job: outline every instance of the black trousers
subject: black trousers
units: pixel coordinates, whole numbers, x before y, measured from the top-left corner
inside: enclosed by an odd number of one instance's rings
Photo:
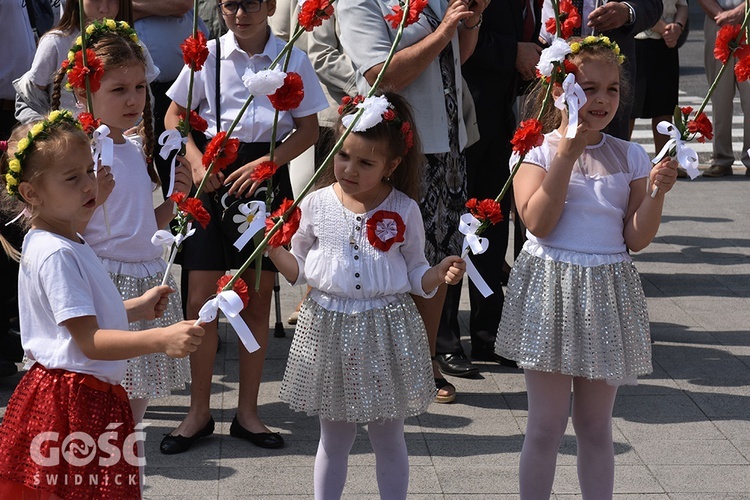
[[[510,196],[508,193],[501,202],[503,221],[497,224],[489,226],[482,236],[489,239],[489,248],[485,253],[470,257],[473,263],[494,293],[485,299],[471,282],[469,282],[470,316],[470,333],[472,349],[480,351],[494,351],[494,344],[504,302],[504,296],[501,284],[501,274],[508,244]],[[511,152],[509,143],[495,138],[484,138],[466,150],[467,158],[467,185],[468,197],[477,199],[494,198],[498,195],[509,176],[508,160]],[[449,286],[439,325],[436,348],[436,354],[456,354],[464,352],[460,343],[460,329],[458,319],[458,312],[461,293],[461,285]]]

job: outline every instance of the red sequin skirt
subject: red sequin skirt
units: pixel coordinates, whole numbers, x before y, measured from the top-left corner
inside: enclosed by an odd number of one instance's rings
[[[113,385],[102,381],[93,376],[56,369],[49,370],[37,363],[22,378],[10,399],[0,430],[0,498],[122,499],[141,499],[136,438],[143,438],[135,431],[133,418],[125,390],[119,385]]]

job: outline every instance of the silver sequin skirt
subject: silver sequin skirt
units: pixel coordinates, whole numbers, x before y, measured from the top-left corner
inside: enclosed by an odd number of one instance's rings
[[[186,383],[191,381],[189,357],[178,359],[172,358],[163,353],[155,353],[128,360],[126,374],[121,383],[130,398],[159,398],[169,396],[171,391],[184,389]],[[124,300],[138,297],[150,289],[161,284],[163,272],[158,272],[148,277],[139,277],[113,272],[113,261],[104,260],[105,267],[110,271],[110,276]],[[168,305],[162,317],[149,321],[130,322],[130,331],[139,331],[152,328],[166,327],[183,319],[179,289],[171,274],[166,284],[178,291],[170,295]]]
[[[608,381],[614,385],[634,383],[637,376],[652,373],[650,332],[646,302],[639,275],[632,262],[619,262],[591,267],[545,259],[523,251],[517,259],[510,277],[495,348],[497,354],[515,360],[521,368]]]
[[[289,404],[292,409],[329,420],[355,422],[370,422],[381,419],[401,419],[423,413],[434,398],[436,391],[431,366],[428,343],[424,325],[411,297],[407,294],[399,294],[387,305],[352,314],[324,308],[310,296],[306,298],[301,308],[280,392],[280,398]],[[351,302],[346,299],[334,298],[334,302]],[[339,304],[338,310],[345,310],[347,305]]]

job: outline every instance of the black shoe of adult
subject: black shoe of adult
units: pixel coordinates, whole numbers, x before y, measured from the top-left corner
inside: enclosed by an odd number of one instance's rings
[[[479,369],[470,362],[466,355],[462,353],[456,354],[439,354],[435,356],[435,361],[443,374],[459,377],[471,378],[477,376],[479,373]]]
[[[160,444],[160,449],[161,453],[170,455],[182,453],[188,451],[194,443],[196,441],[201,438],[209,436],[215,431],[215,423],[212,416],[206,425],[192,436],[188,437],[177,435],[166,434]]]
[[[231,436],[247,440],[259,447],[264,448],[279,448],[284,445],[284,441],[281,435],[277,432],[269,432],[253,433],[241,426],[236,415],[235,416],[230,427],[230,434]]]
[[[495,353],[494,350],[487,351],[485,350],[480,351],[472,350],[471,357],[473,360],[482,361],[486,361],[495,362],[503,366],[511,368],[518,368],[517,362],[503,357]]]

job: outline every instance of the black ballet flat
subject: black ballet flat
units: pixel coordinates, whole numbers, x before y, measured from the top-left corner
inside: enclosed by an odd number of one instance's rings
[[[188,451],[194,443],[196,441],[201,438],[209,436],[215,431],[215,423],[212,416],[206,425],[192,436],[188,437],[177,435],[166,434],[160,444],[160,449],[161,453],[169,455],[182,453]]]
[[[284,441],[281,435],[277,432],[269,432],[253,433],[242,427],[235,415],[230,427],[230,435],[237,438],[244,439],[261,448],[279,448],[284,445]]]

